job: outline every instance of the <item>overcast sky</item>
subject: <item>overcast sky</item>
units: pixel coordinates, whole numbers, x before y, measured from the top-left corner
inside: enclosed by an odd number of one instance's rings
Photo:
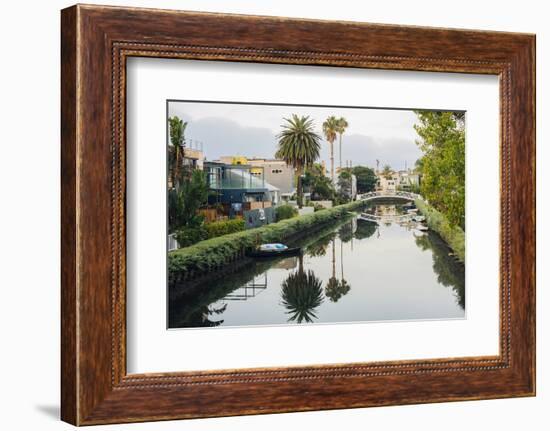
[[[196,102],[169,102],[169,116],[176,115],[188,123],[185,133],[186,141],[201,141],[207,160],[215,160],[223,156],[242,155],[248,157],[258,157],[273,158],[277,148],[277,134],[280,133],[284,118],[293,114],[308,115],[313,119],[316,132],[322,136],[322,124],[329,115],[344,116],[350,124],[343,137],[342,152],[343,166],[350,159],[355,167],[360,164],[376,168],[376,159],[380,159],[380,168],[386,164],[397,170],[412,167],[421,154],[415,142],[417,135],[412,126],[416,123],[416,116],[413,111],[357,108],[310,107],[238,104]],[[323,136],[321,144],[321,158],[329,169],[329,147]],[[335,167],[339,164],[337,140],[334,147]]]

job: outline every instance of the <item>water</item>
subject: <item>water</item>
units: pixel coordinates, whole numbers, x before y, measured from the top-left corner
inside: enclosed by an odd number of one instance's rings
[[[359,220],[354,216],[312,234],[297,244],[303,246],[305,251],[302,257],[290,257],[266,260],[245,261],[241,268],[229,274],[215,275],[195,283],[187,282],[185,286],[170,289],[169,314],[170,328],[356,322],[395,320],[464,318],[465,314],[464,266],[453,259],[447,246],[436,233],[421,233],[411,224],[397,222],[394,214],[402,214],[402,206],[397,204],[385,205],[377,204],[367,210],[382,216],[383,220],[380,224]]]

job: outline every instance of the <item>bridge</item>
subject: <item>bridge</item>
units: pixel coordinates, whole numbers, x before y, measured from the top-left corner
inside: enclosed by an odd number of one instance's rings
[[[403,191],[376,191],[367,193],[361,195],[358,199],[365,202],[369,202],[378,199],[401,199],[407,201],[413,201],[416,199],[423,199],[420,195],[415,193]],[[382,222],[393,222],[397,223],[406,222],[410,222],[418,215],[409,213],[407,214],[385,215],[378,215],[366,213],[362,213],[359,217],[360,219],[377,223]]]
[[[366,201],[377,199],[384,199],[382,198],[391,199],[401,199],[413,201],[416,199],[423,199],[420,195],[415,193],[403,191],[376,191],[370,192],[360,195],[358,199]]]

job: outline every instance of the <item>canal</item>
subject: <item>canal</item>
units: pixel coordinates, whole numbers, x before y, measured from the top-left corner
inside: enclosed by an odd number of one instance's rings
[[[359,219],[354,215],[325,227],[295,244],[303,247],[304,255],[266,260],[246,260],[236,270],[171,287],[169,291],[169,328],[326,323],[384,321],[398,320],[463,318],[465,314],[465,294],[464,265],[454,259],[449,248],[436,233],[419,231],[415,223],[398,221],[395,215],[403,213],[402,204],[398,203],[369,204],[367,212],[381,216],[379,224]]]

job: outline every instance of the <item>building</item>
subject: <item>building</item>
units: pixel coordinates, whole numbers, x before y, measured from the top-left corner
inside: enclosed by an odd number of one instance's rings
[[[263,176],[264,180],[278,189],[282,195],[290,195],[294,193],[296,188],[295,181],[295,171],[292,166],[288,166],[284,160],[259,158],[249,158],[242,156],[222,156],[220,161],[227,164],[236,165],[245,165],[250,166],[250,174],[257,177]]]
[[[410,170],[405,170],[403,171],[399,171],[399,186],[401,190],[407,190],[405,191],[417,189],[420,185],[420,175]]]
[[[392,193],[397,191],[399,183],[399,173],[393,172],[387,176],[381,173],[377,173],[377,191]]]
[[[387,177],[381,173],[377,173],[377,190],[384,192],[394,192],[400,190],[408,191],[416,189],[420,186],[420,175],[410,170],[401,170],[403,171],[393,172]]]
[[[262,175],[252,174],[252,166],[240,164],[228,164],[221,162],[204,162],[204,170],[206,174],[209,187],[212,192],[209,198],[209,204],[221,204],[224,208],[224,212],[231,217],[239,216],[244,218],[247,227],[256,227],[274,221],[275,217],[274,206],[280,202],[280,190],[265,180]]]
[[[203,151],[197,149],[185,147],[183,150],[183,164],[189,166],[190,166],[194,169],[198,169],[202,170],[205,158]]]

